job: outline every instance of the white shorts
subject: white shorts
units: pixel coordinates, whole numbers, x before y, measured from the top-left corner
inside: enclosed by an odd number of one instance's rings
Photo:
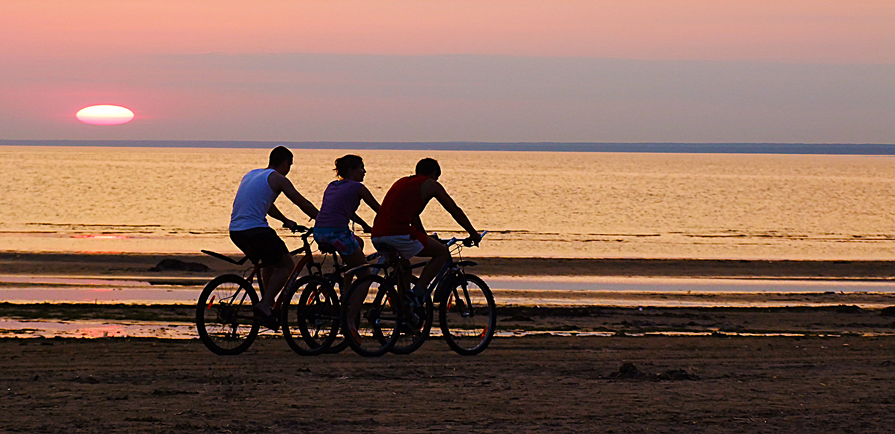
[[[422,243],[410,235],[393,235],[391,236],[387,236],[375,237],[371,239],[373,246],[378,250],[382,250],[378,245],[383,245],[388,246],[396,250],[406,259],[410,259],[420,253],[424,248]]]

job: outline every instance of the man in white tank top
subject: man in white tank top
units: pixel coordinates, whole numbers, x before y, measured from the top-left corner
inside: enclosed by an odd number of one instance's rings
[[[276,329],[278,325],[270,310],[274,300],[292,271],[294,263],[284,243],[268,224],[266,217],[269,216],[282,222],[286,228],[295,229],[297,223],[285,217],[273,203],[281,192],[311,218],[316,218],[318,209],[300,194],[286,176],[289,172],[293,162],[293,155],[286,147],[278,146],[270,152],[268,168],[252,170],[243,177],[234,200],[229,229],[231,240],[252,260],[266,265],[262,270],[262,277],[265,287],[262,299],[255,308],[257,314],[262,315],[265,326]]]

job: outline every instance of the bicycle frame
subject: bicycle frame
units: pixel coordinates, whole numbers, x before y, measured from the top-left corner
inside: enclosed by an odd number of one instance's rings
[[[477,266],[476,262],[468,260],[454,261],[453,251],[450,258],[439,271],[439,272],[426,289],[428,294],[432,294],[433,301],[438,302],[445,296],[444,291],[451,287],[455,277],[463,274],[466,266]],[[450,248],[455,245],[461,240],[455,237],[453,237],[444,243],[446,247]],[[468,304],[469,297],[464,287],[464,295]],[[481,235],[483,238],[487,231],[484,231]],[[462,282],[465,279],[458,279]]]
[[[473,261],[466,260],[454,261],[453,251],[448,260],[435,276],[426,289],[427,294],[433,294],[433,301],[438,301],[444,296],[442,288],[448,288],[454,274],[460,273],[464,272],[463,268],[467,266],[474,266],[478,264]],[[388,255],[383,254],[377,264],[369,264],[355,267],[347,271],[350,273],[356,272],[362,269],[374,269],[381,270],[390,266],[393,261],[388,261]],[[452,236],[452,238],[444,241],[445,246],[450,248],[462,240]],[[405,285],[401,284],[400,280],[403,280],[403,273],[396,269],[395,277],[398,281],[398,287],[402,289]],[[421,267],[427,264],[427,261],[411,264],[410,269]],[[481,235],[483,238],[488,231],[484,231]],[[468,293],[464,295],[468,302]],[[449,276],[448,271],[454,272]]]
[[[307,268],[309,274],[315,274],[315,267],[317,275],[322,275],[321,265],[314,262],[310,243],[308,240],[309,232],[301,236],[303,243],[302,247],[289,253],[303,253],[302,257],[295,265],[292,271],[277,296],[273,309],[279,309],[283,302],[282,297],[283,290],[296,281],[304,268]],[[259,278],[258,280],[263,298],[264,290],[262,280]]]
[[[301,258],[295,265],[292,271],[283,286],[285,288],[294,283],[298,278],[304,268],[307,268],[309,274],[315,274],[322,275],[321,265],[314,262],[310,243],[308,239],[310,232],[307,228],[304,228],[305,233],[301,236],[303,242],[303,246],[289,252],[290,257],[298,254],[302,254]],[[261,298],[265,290],[263,280],[261,277],[261,269],[265,267],[264,263],[253,263],[252,269],[244,277],[249,284],[253,286],[256,278]],[[249,258],[246,256],[237,261],[224,255],[214,252],[206,250],[202,250],[203,253],[236,265],[242,265]],[[278,309],[282,303],[282,291],[278,294],[273,308]],[[242,295],[246,298],[246,293]],[[338,266],[338,259],[336,259],[337,264]]]

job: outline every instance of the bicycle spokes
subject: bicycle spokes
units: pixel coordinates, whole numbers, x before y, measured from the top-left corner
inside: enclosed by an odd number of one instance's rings
[[[211,281],[203,290],[197,303],[196,318],[196,324],[200,339],[213,353],[225,355],[239,354],[250,346],[258,331],[258,324],[251,315],[240,315],[240,312],[251,312],[252,305],[257,302],[257,296],[250,284],[239,276],[233,275],[223,275]]]
[[[440,304],[439,315],[443,334],[450,347],[460,354],[469,355],[480,353],[490,343],[496,323],[496,313],[493,298],[487,285],[478,277],[471,275],[463,275]]]

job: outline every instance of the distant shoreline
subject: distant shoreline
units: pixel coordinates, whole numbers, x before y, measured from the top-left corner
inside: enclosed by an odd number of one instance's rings
[[[886,280],[895,279],[895,261],[867,260],[755,260],[683,259],[631,259],[609,258],[586,259],[568,258],[532,258],[468,257],[479,264],[474,269],[476,274],[495,276],[665,277],[688,278],[729,278]],[[246,266],[234,266],[202,254],[177,254],[155,253],[151,254],[75,253],[44,253],[0,251],[0,274],[55,275],[96,275],[123,276],[146,275],[160,277],[200,277],[244,270]],[[148,271],[164,259],[176,259],[180,261],[204,264],[211,270],[203,272],[170,270]]]
[[[820,155],[851,155],[882,156],[895,155],[895,144],[777,143],[686,143],[664,142],[614,143],[602,142],[377,142],[347,141],[227,141],[199,140],[8,140],[0,140],[0,146],[67,146],[192,148],[269,148],[282,145],[297,149],[344,149],[399,150],[462,151],[569,152],[640,153],[690,153]]]

